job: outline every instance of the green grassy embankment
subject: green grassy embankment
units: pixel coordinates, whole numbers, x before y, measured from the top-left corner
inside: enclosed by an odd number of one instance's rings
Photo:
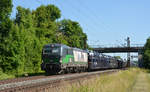
[[[150,78],[148,73],[145,71],[141,72],[140,72],[137,77],[134,85],[131,91],[129,92],[150,92],[150,85],[149,78]]]
[[[32,76],[45,75],[45,72],[43,71],[41,71],[37,73],[23,73],[18,75],[16,74],[9,74],[3,73],[0,69],[0,80],[10,79],[22,77],[28,76]]]
[[[75,87],[75,84],[71,89],[71,91],[74,92],[127,92],[132,89],[133,84],[134,85],[136,78],[140,71],[140,69],[131,69],[124,71],[120,71],[120,72],[108,75],[103,75],[99,77],[98,77],[95,79],[88,80],[82,84],[81,83],[80,87]]]
[[[145,70],[137,68],[131,68],[129,69],[124,71],[120,71],[117,73],[106,75],[108,74],[104,75],[101,75],[95,78],[82,81],[81,81],[77,83],[72,84],[74,85],[69,85],[68,83],[68,87],[65,87],[61,88],[61,91],[59,90],[61,92],[141,92],[141,90],[143,90],[142,92],[150,92],[150,91],[147,90],[150,90],[150,71],[149,74],[147,70]],[[141,81],[141,84],[138,90],[138,86]],[[141,79],[146,78],[143,80]],[[142,86],[142,89],[141,88]]]
[[[15,75],[10,75],[6,74],[1,71],[0,72],[0,80],[8,79],[13,78],[15,78]]]

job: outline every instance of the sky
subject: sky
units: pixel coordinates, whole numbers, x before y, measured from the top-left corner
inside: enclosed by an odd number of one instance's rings
[[[146,40],[150,35],[149,36],[150,30],[150,0],[13,0],[13,4],[14,6],[13,10],[12,17],[15,18],[16,10],[16,6],[20,6],[34,10],[41,5],[53,4],[57,6],[61,11],[61,18],[58,20],[67,19],[71,19],[71,20],[79,22],[85,33],[87,34],[88,38],[88,43],[91,45],[95,45],[116,46],[121,46],[121,45],[126,43],[125,39],[130,36],[131,44],[145,44]]]

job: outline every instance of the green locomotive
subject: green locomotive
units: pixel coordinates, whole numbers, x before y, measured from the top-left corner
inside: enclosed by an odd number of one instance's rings
[[[56,73],[73,72],[77,72],[86,71],[88,68],[88,53],[85,51],[77,48],[73,48],[62,44],[48,44],[44,46],[42,52],[42,60],[41,69],[45,71],[47,73],[52,74]]]

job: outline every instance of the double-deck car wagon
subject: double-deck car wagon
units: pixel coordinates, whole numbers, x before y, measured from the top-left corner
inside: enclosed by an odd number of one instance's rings
[[[101,54],[103,53],[99,53],[92,51],[88,51],[88,60],[89,64],[88,62],[88,68],[91,70],[105,69],[114,68],[119,68],[119,63],[123,61],[119,61],[115,58],[107,55]]]

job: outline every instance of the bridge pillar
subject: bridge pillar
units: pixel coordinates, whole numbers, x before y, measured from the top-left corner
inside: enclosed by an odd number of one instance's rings
[[[127,63],[127,67],[130,67],[130,60],[128,58]]]
[[[127,67],[130,67],[130,52],[128,52],[127,55]],[[127,47],[130,48],[130,39],[131,38],[127,37]]]
[[[144,51],[140,50],[138,52],[138,65],[139,67],[143,67],[143,52]]]

